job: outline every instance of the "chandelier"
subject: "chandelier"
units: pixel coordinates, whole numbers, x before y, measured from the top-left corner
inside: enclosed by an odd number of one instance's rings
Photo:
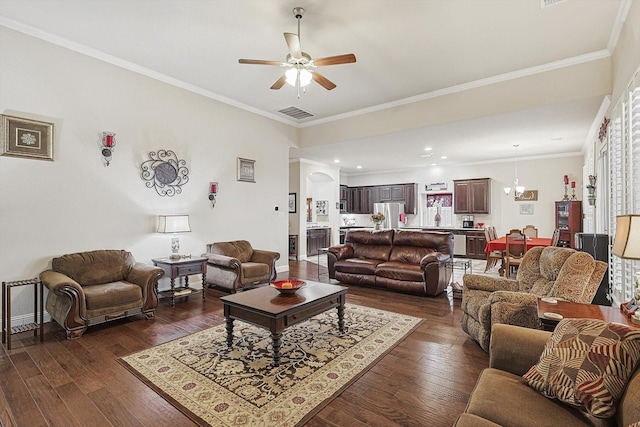
[[[525,190],[524,186],[519,185],[518,180],[518,160],[517,151],[519,144],[514,144],[513,146],[515,149],[515,178],[513,187],[504,187],[504,191],[506,195],[510,195],[513,189],[515,197],[519,197],[523,194]]]

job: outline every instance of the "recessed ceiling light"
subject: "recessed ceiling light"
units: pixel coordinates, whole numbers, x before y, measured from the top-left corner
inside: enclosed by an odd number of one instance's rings
[[[358,164],[357,169],[362,169],[362,167],[363,166],[359,165]]]
[[[433,149],[431,147],[427,147],[423,150],[426,151],[430,151]]]
[[[432,156],[432,153],[427,153],[429,154],[423,154],[419,155],[419,157],[424,158],[428,158]]]
[[[437,163],[431,163],[430,167],[431,166],[437,166]]]
[[[338,163],[341,161],[339,159],[335,159],[334,162],[334,163]]]
[[[446,159],[449,157],[445,156],[441,156],[441,159]]]

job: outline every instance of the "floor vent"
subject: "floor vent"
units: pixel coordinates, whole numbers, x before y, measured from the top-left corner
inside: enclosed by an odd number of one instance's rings
[[[278,111],[281,113],[296,119],[302,119],[314,116],[310,113],[300,109],[292,106]]]
[[[541,4],[541,9],[545,9],[545,8],[556,5],[560,3],[566,2],[568,0],[540,0]]]

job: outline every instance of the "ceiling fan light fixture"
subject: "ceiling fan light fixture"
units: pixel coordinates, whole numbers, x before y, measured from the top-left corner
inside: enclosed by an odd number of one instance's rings
[[[306,69],[302,69],[299,71],[300,87],[304,87],[310,84],[312,79],[312,75],[311,72]]]
[[[286,83],[290,85],[295,87],[298,75],[298,71],[294,68],[290,68],[285,72],[286,78]]]

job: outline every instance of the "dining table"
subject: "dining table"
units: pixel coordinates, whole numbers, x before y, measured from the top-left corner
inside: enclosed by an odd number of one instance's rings
[[[499,251],[504,253],[506,249],[506,236],[505,236],[487,242],[485,249],[485,253],[489,254],[493,251]],[[527,238],[526,242],[527,250],[528,250],[534,247],[542,247],[551,246],[552,238],[547,238],[534,237],[532,238]],[[499,270],[500,276],[504,276],[505,268],[505,260],[503,255],[501,266]]]

